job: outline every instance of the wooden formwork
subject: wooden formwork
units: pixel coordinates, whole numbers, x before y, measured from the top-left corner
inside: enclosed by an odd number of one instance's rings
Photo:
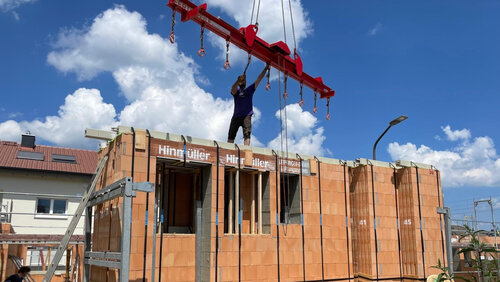
[[[130,280],[155,281],[207,281],[298,281],[376,279],[375,242],[377,246],[379,278],[401,277],[399,258],[405,257],[399,250],[397,220],[396,205],[394,171],[398,176],[397,185],[403,185],[401,171],[378,165],[373,166],[373,178],[370,165],[355,167],[338,160],[280,153],[265,149],[253,148],[158,132],[133,131],[129,128],[120,128],[120,134],[99,153],[109,155],[109,161],[98,186],[98,190],[124,177],[132,177],[135,182],[147,181],[155,182],[155,193],[138,192],[133,201],[132,233],[130,253]],[[117,198],[96,208],[94,222],[93,251],[120,251],[121,199]],[[118,273],[114,270],[93,266],[91,272],[92,281],[116,281]],[[434,228],[435,215],[425,214],[428,228]],[[424,204],[433,205],[436,200],[424,199]],[[429,249],[429,256],[439,251]],[[435,248],[432,240],[428,248]],[[403,235],[400,231],[402,250]]]

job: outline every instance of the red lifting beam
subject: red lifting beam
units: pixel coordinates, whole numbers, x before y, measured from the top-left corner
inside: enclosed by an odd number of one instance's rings
[[[207,7],[207,3],[198,6],[188,0],[169,0],[168,6],[176,12],[181,13],[181,21],[185,21],[192,20],[236,46],[263,61],[282,72],[287,76],[292,78],[320,94],[320,98],[327,98],[335,95],[335,91],[324,84],[321,77],[314,78],[302,71],[302,61],[298,54],[293,54],[294,58],[290,57],[291,52],[286,44],[281,41],[270,44],[256,36],[258,28],[253,24],[238,30],[226,22],[214,16],[206,11]]]

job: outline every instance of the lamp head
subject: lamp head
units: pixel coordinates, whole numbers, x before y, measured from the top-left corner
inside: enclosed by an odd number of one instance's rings
[[[393,120],[389,123],[391,125],[389,126],[393,126],[396,125],[405,120],[409,117],[402,115],[401,116]]]

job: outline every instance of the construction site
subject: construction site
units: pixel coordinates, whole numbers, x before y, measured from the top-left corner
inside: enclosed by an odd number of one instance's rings
[[[344,160],[292,151],[283,148],[283,135],[288,125],[282,118],[280,109],[281,150],[250,146],[250,135],[244,135],[245,146],[228,138],[228,142],[185,135],[181,132],[164,132],[135,127],[131,124],[104,129],[86,128],[84,137],[101,142],[98,151],[54,147],[35,144],[35,136],[23,133],[21,143],[0,140],[0,246],[0,279],[4,280],[27,265],[32,269],[23,281],[83,281],[87,282],[164,281],[467,281],[499,281],[498,268],[483,270],[482,265],[498,265],[497,231],[493,215],[493,200],[481,200],[490,204],[493,228],[489,233],[452,225],[450,209],[445,206],[440,171],[432,164],[420,163],[410,159],[387,162],[376,160],[376,146],[388,129],[408,118],[404,115],[392,121],[373,146],[373,159],[362,158]],[[232,68],[228,58],[230,44],[248,54],[244,76],[253,58],[265,63],[266,67],[253,85],[254,91],[262,78],[267,77],[266,90],[271,88],[271,67],[278,72],[280,106],[287,103],[287,80],[294,80],[300,84],[300,108],[304,103],[302,91],[304,86],[314,92],[314,113],[318,112],[317,99],[326,101],[326,120],[330,119],[330,102],[336,91],[320,78],[307,74],[296,48],[291,48],[283,41],[268,43],[258,36],[259,0],[254,23],[238,29],[208,11],[207,4],[198,5],[188,0],[171,0],[166,4],[173,14],[169,41],[174,45],[176,16],[183,22],[193,22],[201,26],[199,57],[205,56],[203,33],[207,30],[226,41],[224,69]],[[470,247],[477,242],[482,243],[481,250]]]

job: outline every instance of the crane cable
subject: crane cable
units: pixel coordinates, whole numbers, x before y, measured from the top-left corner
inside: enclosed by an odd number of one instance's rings
[[[294,56],[295,54],[297,49],[296,38],[295,34],[294,25],[292,9],[291,0],[289,0],[289,6],[290,12],[291,24],[293,37],[294,45]]]
[[[258,20],[260,9],[260,3],[261,1],[259,0],[258,2],[256,16],[255,21],[255,25],[258,26]],[[251,17],[250,24],[254,23],[253,22],[255,6],[255,2],[257,1],[253,0],[252,12]]]

